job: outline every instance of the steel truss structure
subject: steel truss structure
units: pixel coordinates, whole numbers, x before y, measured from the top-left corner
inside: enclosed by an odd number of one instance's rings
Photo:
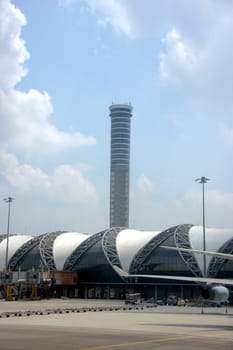
[[[195,225],[189,224],[183,224],[185,225],[180,225],[178,230],[176,230],[174,237],[176,248],[181,248],[192,249],[189,239],[189,233],[190,229]],[[195,257],[193,253],[191,253],[179,251],[179,253],[184,262],[187,266],[188,269],[192,271],[192,272],[195,276],[200,277],[202,276],[202,273],[199,267]]]
[[[229,260],[217,257],[213,257],[209,265],[208,272],[208,276],[212,277],[216,277],[218,273],[222,268],[224,264],[228,262]],[[223,253],[229,254],[233,254],[233,238],[229,240],[222,246],[221,246],[218,252]]]
[[[67,259],[65,262],[63,270],[66,271],[73,271],[75,264],[77,264],[85,252],[89,249],[97,242],[102,239],[103,236],[106,231],[105,229],[104,231],[102,231],[89,237],[80,244],[75,250]]]
[[[129,273],[134,274],[135,274],[139,273],[145,260],[146,260],[153,251],[155,249],[169,238],[174,235],[174,233],[178,228],[180,226],[175,226],[163,231],[156,236],[139,251],[136,255],[132,261],[129,269]]]
[[[112,266],[115,265],[119,267],[121,267],[120,261],[119,258],[116,247],[116,238],[118,234],[118,233],[123,229],[119,227],[117,228],[112,228],[106,231],[103,237],[102,241],[102,245],[104,253],[107,259]]]
[[[56,267],[53,254],[53,244],[56,238],[61,234],[67,232],[65,231],[55,231],[57,232],[46,233],[41,240],[39,248],[42,261],[46,268],[50,271],[55,271],[56,269]]]
[[[8,269],[12,271],[16,270],[17,266],[21,265],[20,264],[20,262],[25,255],[38,245],[39,245],[40,241],[44,235],[39,235],[41,236],[37,236],[31,239],[25,243],[20,247],[9,261],[8,264]]]

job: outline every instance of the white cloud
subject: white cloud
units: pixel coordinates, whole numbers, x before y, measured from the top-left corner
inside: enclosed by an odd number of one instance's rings
[[[67,132],[58,130],[51,120],[53,112],[53,107],[50,96],[46,92],[42,93],[34,89],[24,92],[17,89],[17,85],[27,73],[23,63],[29,58],[29,54],[21,37],[22,26],[26,24],[25,16],[8,0],[0,0],[0,115],[0,174],[5,183],[18,192],[35,194],[38,198],[42,196],[60,201],[87,203],[95,203],[97,198],[95,188],[85,177],[85,169],[79,166],[63,164],[59,165],[48,174],[43,169],[24,162],[25,156],[35,157],[39,155],[48,156],[69,148],[76,148],[85,145],[93,145],[96,141],[94,137],[84,135],[79,132]]]
[[[29,154],[52,154],[68,148],[76,148],[85,145],[94,145],[96,141],[94,137],[84,135],[79,132],[67,133],[69,132],[60,131],[51,123],[50,118],[53,112],[53,108],[50,97],[46,92],[42,93],[36,90],[32,89],[27,92],[22,92],[16,89],[16,84],[25,76],[26,72],[23,64],[29,55],[25,47],[25,43],[20,37],[22,27],[26,22],[24,15],[8,0],[2,0],[0,3],[0,35],[1,39],[0,44],[0,117],[1,119],[0,144],[3,149],[18,150],[22,150]]]
[[[145,229],[164,229],[170,226],[187,223],[198,225],[202,225],[202,194],[200,189],[196,191],[189,191],[183,194],[177,195],[174,197],[165,187],[163,191],[158,191],[150,196],[145,196],[144,193],[136,189],[132,194],[130,210],[131,212],[131,225]],[[233,192],[225,192],[220,189],[215,189],[211,190],[206,188],[205,193],[205,204],[206,226],[213,227],[232,227],[233,203]],[[161,189],[161,183],[157,187]]]
[[[33,190],[39,190],[43,188],[48,188],[49,184],[48,177],[41,169],[35,168],[28,164],[19,165],[16,157],[12,154],[7,153],[3,152],[0,152],[0,173],[5,179],[9,184],[18,190],[23,192]]]
[[[143,2],[139,0],[86,0],[86,2],[95,14],[97,15],[98,23],[108,24],[112,26],[117,32],[121,32],[130,38],[149,36],[159,37],[165,33],[173,26],[177,27],[181,30],[188,27],[191,34],[199,37],[199,32],[201,32],[201,27],[206,26],[212,18],[210,2],[211,1],[207,0],[204,5],[202,0],[197,0],[193,2],[188,2],[181,0],[174,1],[170,0],[159,1],[149,0]],[[190,30],[190,23],[192,23],[196,30]]]
[[[20,34],[22,26],[26,24],[26,20],[24,14],[12,4],[7,0],[1,0],[0,3],[0,60],[0,89],[8,90],[12,88],[26,75],[27,71],[22,65],[29,57],[29,54],[25,47],[24,41],[20,38]]]
[[[175,24],[173,30],[169,30],[162,41],[163,47],[160,58],[160,74],[162,81],[179,87],[187,96],[212,113],[212,118],[217,116],[218,119],[229,120],[229,116],[233,111],[233,106],[231,94],[233,75],[233,67],[231,63],[233,59],[233,42],[229,40],[229,36],[233,29],[233,6],[227,6],[226,2],[222,2],[222,5],[213,2],[211,15],[214,20],[210,22],[208,26],[204,26],[201,40],[197,41],[195,35],[190,32],[188,26],[178,30]]]
[[[163,41],[163,47],[161,53],[160,73],[162,80],[169,84],[177,84],[192,100],[215,113],[223,120],[223,112],[230,111],[232,115],[233,107],[231,94],[233,77],[233,42],[231,38],[233,27],[233,7],[231,1],[205,0],[195,0],[191,1],[179,0],[167,0],[159,1],[149,0],[145,1],[137,0],[86,0],[86,3],[96,15],[99,23],[109,24],[118,32],[122,33],[130,38],[149,36]]]
[[[93,185],[84,177],[79,166],[73,166],[63,164],[65,165],[61,165],[54,169],[54,173],[51,179],[50,184],[51,184],[49,193],[53,196],[63,200],[67,202],[79,202],[88,204],[92,204],[96,202],[97,198],[95,189]]]
[[[188,29],[190,35],[196,36],[196,40],[199,40],[201,35],[203,35],[203,27],[208,27],[209,23],[213,22],[215,18],[215,7],[218,6],[218,2],[214,0],[207,0],[204,2],[201,0],[188,1],[182,0],[165,0],[161,1],[147,0],[143,2],[140,0],[86,0],[85,2],[97,16],[99,23],[105,23],[110,25],[115,29],[132,38],[148,35],[153,35],[157,36],[163,34],[169,30],[171,26],[176,27],[181,31]],[[80,3],[80,0],[58,0],[61,4],[69,6],[69,3]]]
[[[150,194],[154,192],[154,186],[152,182],[147,176],[143,175],[142,175],[137,179],[136,183],[136,187],[137,191],[138,191],[143,194]]]
[[[121,31],[125,34],[129,36],[133,35],[132,34],[132,30],[130,20],[130,16],[129,18],[127,10],[124,6],[124,3],[120,0],[87,0],[87,2],[93,12],[100,14],[101,14],[101,16],[98,21],[99,24],[104,26],[109,24],[113,26],[113,27],[117,32]]]
[[[195,75],[199,61],[198,56],[193,52],[192,47],[183,41],[180,36],[176,29],[174,29],[167,33],[166,37],[162,40],[166,50],[166,54],[164,51],[161,55],[160,68],[160,72],[162,79],[176,84],[180,84],[185,76],[187,80],[191,80]]]
[[[231,63],[233,56],[233,45],[225,39],[229,32],[233,29],[231,23],[228,22],[218,28],[214,27],[209,32],[209,38],[204,47],[198,47],[192,44],[192,42],[184,38],[181,33],[174,29],[168,32],[163,40],[163,52],[161,53],[160,70],[161,79],[167,83],[180,88],[195,101],[214,112],[222,119],[226,119],[226,115],[233,110],[232,100],[230,91],[232,86],[233,70]]]
[[[226,227],[231,224],[231,220],[233,213],[233,193],[229,192],[225,192],[221,190],[217,189],[209,190],[205,189],[205,206],[206,218],[207,226]],[[197,224],[197,223],[202,224],[202,194],[199,192],[193,192],[191,191],[184,194],[183,196],[172,201],[175,213],[178,217],[182,215],[187,218],[190,218],[190,222]]]
[[[25,93],[16,90],[12,90],[8,93],[0,92],[0,107],[2,126],[0,133],[2,147],[9,149],[21,149],[30,154],[34,154],[34,153],[46,155],[52,154],[61,151],[62,149],[79,147],[83,145],[90,145],[95,143],[94,137],[85,136],[78,132],[70,133],[59,131],[54,125],[50,123],[49,119],[53,111],[53,107],[51,103],[51,99],[47,93],[42,94],[36,90],[32,90],[32,89]]]
[[[73,166],[64,164],[60,165],[53,170],[53,174],[49,175],[39,168],[35,168],[29,164],[24,164],[20,165],[16,157],[12,154],[0,152],[0,175],[15,189],[20,192],[28,192],[40,195],[47,195],[51,198],[59,201],[66,202],[95,203],[97,199],[94,186],[84,177],[83,172],[85,167],[79,166]]]

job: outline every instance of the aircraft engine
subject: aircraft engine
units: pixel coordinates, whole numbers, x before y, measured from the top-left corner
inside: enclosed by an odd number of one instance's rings
[[[208,288],[203,290],[202,295],[204,299],[207,299],[213,301],[220,302],[224,302],[228,300],[229,296],[229,291],[227,287],[220,285],[216,285],[218,286],[212,286]]]

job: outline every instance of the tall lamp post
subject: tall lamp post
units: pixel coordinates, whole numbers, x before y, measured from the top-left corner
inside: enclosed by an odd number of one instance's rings
[[[8,214],[7,231],[7,237],[6,246],[5,263],[5,273],[7,272],[8,260],[9,241],[10,222],[10,214],[11,202],[16,198],[10,197],[8,197],[3,199],[7,204],[8,202]]]
[[[205,183],[206,183],[211,180],[203,176],[202,177],[195,180],[197,182],[202,184],[202,200],[203,218],[203,251],[207,250],[206,249],[206,244],[205,227],[205,194],[204,187]],[[206,261],[206,256],[207,255],[203,254],[203,273],[205,278],[207,274]]]

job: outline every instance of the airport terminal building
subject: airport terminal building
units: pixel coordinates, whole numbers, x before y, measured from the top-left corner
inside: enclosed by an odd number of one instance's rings
[[[184,276],[203,276],[203,257],[199,254],[163,249],[163,245],[181,248],[188,248],[201,250],[203,246],[203,233],[202,226],[195,226],[191,224],[184,224],[171,227],[162,231],[149,232],[132,229],[112,228],[90,235],[77,232],[54,232],[43,234],[39,236],[19,235],[10,235],[7,242],[7,236],[0,236],[0,287],[7,283],[17,283],[17,279],[24,277],[34,279],[34,283],[42,284],[41,277],[47,275],[48,289],[57,296],[89,298],[123,299],[126,293],[139,292],[145,298],[165,299],[168,295],[173,294],[183,298],[191,299],[200,296],[200,287],[195,283],[144,278],[123,279],[116,272],[113,266],[118,266],[131,274],[177,275]],[[233,229],[222,229],[206,228],[206,250],[231,254],[233,254]],[[225,278],[233,278],[233,261],[212,257],[206,257],[208,277]],[[6,250],[8,244],[8,261],[6,267]]]

